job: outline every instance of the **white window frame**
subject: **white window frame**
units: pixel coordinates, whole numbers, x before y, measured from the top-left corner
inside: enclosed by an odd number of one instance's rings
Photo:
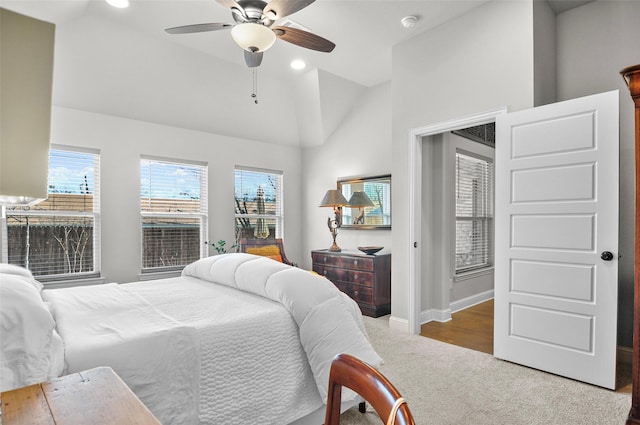
[[[455,278],[463,278],[467,276],[485,272],[492,269],[494,260],[493,255],[494,251],[493,228],[493,183],[494,164],[493,159],[461,149],[456,149],[455,157],[454,171],[456,175],[454,182],[454,187],[457,191],[458,185],[458,155],[462,155],[467,157],[472,158],[485,162],[488,167],[487,181],[485,182],[484,199],[480,200],[484,204],[482,208],[487,214],[470,217],[468,216],[457,216],[457,206],[454,203],[454,213],[455,217],[454,224],[454,258],[453,265]],[[487,248],[485,253],[486,257],[482,264],[476,264],[462,267],[458,267],[457,261],[458,251],[457,223],[460,221],[482,222],[485,232]],[[456,194],[453,198],[458,198]]]
[[[8,252],[8,238],[7,217],[12,215],[28,217],[48,217],[46,216],[89,218],[93,219],[93,233],[92,237],[93,251],[93,259],[92,270],[87,272],[64,273],[44,275],[35,275],[38,281],[45,283],[50,282],[87,279],[99,277],[101,273],[101,225],[100,202],[100,151],[96,149],[85,148],[55,144],[51,144],[49,158],[53,151],[64,151],[94,155],[94,173],[93,212],[49,210],[33,210],[30,208],[23,208],[20,212],[16,209],[6,207],[2,207],[2,262],[9,263]],[[51,180],[51,168],[49,165],[49,183]],[[12,214],[13,210],[18,213]]]
[[[275,238],[284,238],[284,201],[283,197],[284,175],[283,171],[279,170],[266,169],[236,165],[234,169],[234,209],[235,213],[234,218],[234,229],[237,239],[238,237],[238,220],[243,219],[255,220],[260,219],[275,220],[276,224],[275,234]],[[277,181],[275,197],[276,195],[276,214],[258,214],[252,213],[242,214],[238,213],[238,209],[235,203],[237,199],[236,195],[235,176],[238,171],[243,172],[258,173],[273,176]]]
[[[181,218],[179,219],[192,218],[199,219],[200,223],[199,236],[200,240],[199,249],[199,257],[202,258],[209,256],[208,241],[208,164],[205,162],[145,155],[141,155],[140,158],[140,216],[140,232],[141,274],[173,272],[182,270],[187,264],[159,267],[144,267],[144,231],[143,226],[145,218]],[[142,210],[142,167],[143,161],[150,161],[156,163],[162,163],[188,167],[200,167],[200,211],[196,213],[178,212],[168,213]]]

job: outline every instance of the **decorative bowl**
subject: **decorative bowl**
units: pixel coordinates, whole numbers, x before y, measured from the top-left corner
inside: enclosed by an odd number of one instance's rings
[[[381,246],[361,246],[363,247],[358,247],[358,249],[368,255],[372,255],[383,249],[383,247]]]

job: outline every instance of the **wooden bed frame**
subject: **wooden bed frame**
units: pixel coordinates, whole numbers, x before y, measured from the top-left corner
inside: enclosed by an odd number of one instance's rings
[[[634,314],[633,337],[632,382],[632,402],[631,409],[626,424],[629,425],[640,424],[640,64],[624,68],[621,73],[626,81],[635,105],[635,217],[635,245],[634,268]]]

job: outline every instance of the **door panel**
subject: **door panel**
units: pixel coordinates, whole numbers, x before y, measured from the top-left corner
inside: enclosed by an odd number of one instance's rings
[[[617,307],[618,191],[618,95],[615,91],[498,116],[496,123],[496,226],[494,355],[499,358],[609,388],[615,388]],[[601,251],[614,252],[613,260],[607,261],[600,258]]]

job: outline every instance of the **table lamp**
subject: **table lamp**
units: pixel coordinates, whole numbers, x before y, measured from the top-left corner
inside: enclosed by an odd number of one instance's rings
[[[332,252],[340,252],[341,248],[336,243],[337,230],[341,225],[341,216],[340,207],[349,205],[349,203],[339,190],[335,189],[327,191],[319,207],[332,207],[334,210],[334,218],[328,217],[327,224],[333,238],[333,244],[328,250]]]
[[[371,207],[375,205],[369,197],[364,191],[355,191],[352,195],[348,202],[351,208],[358,208],[359,212],[358,216],[353,219],[353,224],[364,224],[364,218],[365,212],[363,208],[366,207]]]

